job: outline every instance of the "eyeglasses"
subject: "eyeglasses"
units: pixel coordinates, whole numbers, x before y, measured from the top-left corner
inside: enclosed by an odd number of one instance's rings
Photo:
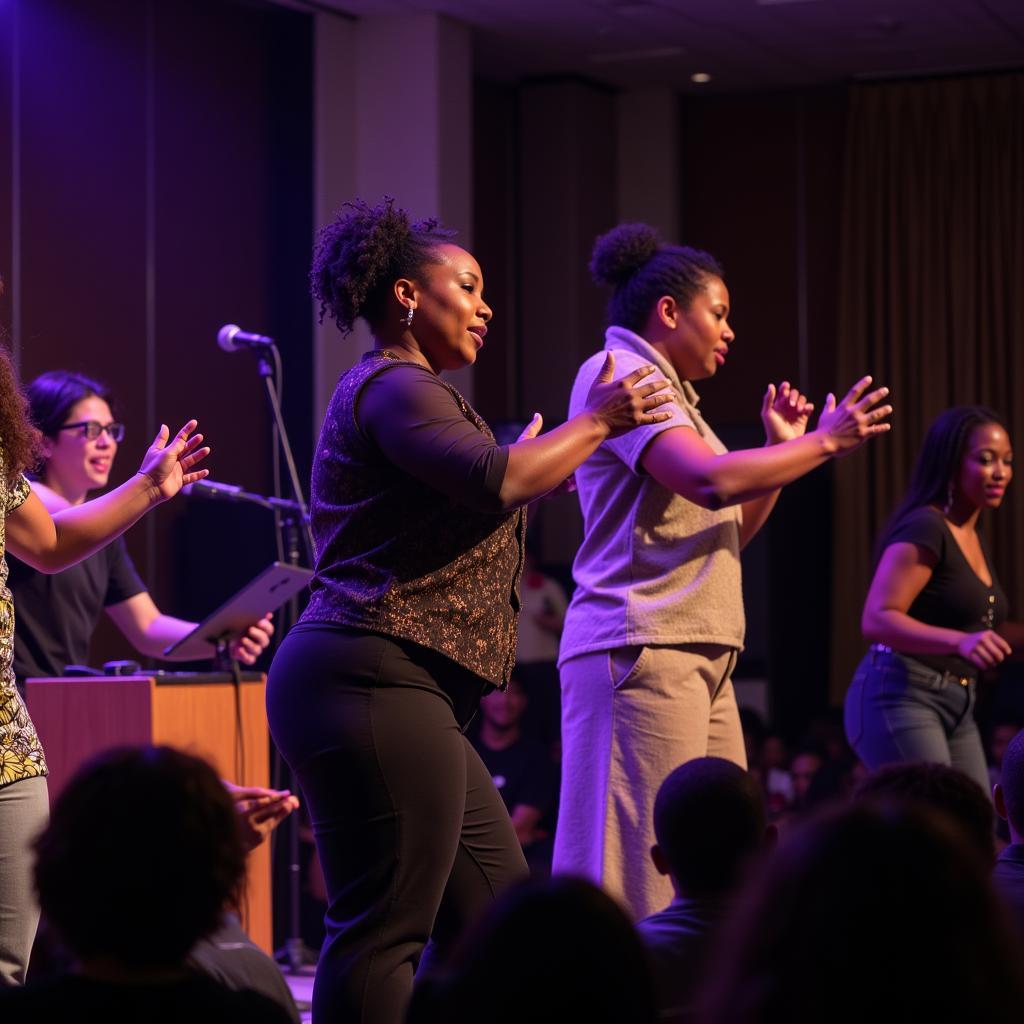
[[[94,420],[66,424],[60,427],[58,431],[81,429],[85,438],[89,440],[96,440],[104,430],[111,440],[119,444],[125,436],[125,425],[117,422],[102,424]]]

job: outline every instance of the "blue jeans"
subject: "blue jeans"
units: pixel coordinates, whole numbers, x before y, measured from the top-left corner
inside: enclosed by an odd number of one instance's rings
[[[976,781],[987,794],[990,788],[986,762],[979,733],[973,715],[976,682],[972,679],[937,671],[910,657],[876,646],[865,655],[857,669],[845,699],[844,720],[847,739],[865,765],[872,771],[889,763],[928,762],[952,765]]]

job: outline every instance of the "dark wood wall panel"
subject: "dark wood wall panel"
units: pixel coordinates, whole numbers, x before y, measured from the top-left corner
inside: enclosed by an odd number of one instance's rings
[[[222,353],[216,346],[216,330],[228,320],[280,338],[286,362],[291,431],[306,478],[312,444],[308,405],[312,345],[306,273],[309,258],[312,176],[312,21],[308,15],[263,3],[226,0],[139,0],[16,0],[0,6],[0,55],[9,54],[17,21],[20,71],[5,61],[0,103],[20,88],[20,135],[15,139],[8,101],[0,115],[3,143],[21,146],[21,189],[16,195],[8,160],[0,173],[0,205],[19,210],[22,377],[59,367],[84,371],[110,384],[129,430],[113,479],[129,476],[160,422],[176,427],[189,415],[197,416],[216,449],[210,467],[218,477],[264,493],[272,490],[270,427],[263,388],[251,355]],[[160,605],[173,614],[202,615],[275,556],[271,525],[263,515],[181,499],[160,509],[128,534],[128,545]],[[93,658],[128,654],[122,641],[103,635]],[[14,243],[6,222],[0,235],[2,258],[15,264]],[[10,301],[3,305],[3,322],[10,322]]]
[[[709,251],[724,265],[731,301],[731,324],[737,336],[726,366],[716,377],[698,386],[713,424],[745,424],[756,420],[767,381],[797,377],[797,149],[795,101],[775,98],[729,97],[683,106],[682,153],[682,217],[684,242]]]
[[[478,81],[474,89],[473,117],[475,137],[487,140],[487,145],[474,146],[473,191],[473,250],[484,273],[485,297],[495,313],[489,329],[488,343],[474,367],[474,405],[488,422],[516,419],[523,415],[519,405],[521,390],[518,344],[518,298],[517,259],[519,241],[517,198],[517,91],[514,86]]]
[[[521,89],[519,129],[520,333],[521,412],[524,418],[539,410],[548,429],[565,420],[572,383],[582,360],[603,347],[606,295],[590,279],[587,266],[595,237],[615,224],[616,203],[614,98],[610,93],[585,81],[560,80],[531,83]],[[582,520],[576,498],[559,498],[535,505],[531,533],[544,562],[571,563],[582,535]]]
[[[58,368],[81,370],[110,383],[122,406],[121,413],[132,428],[117,469],[123,473],[145,447],[146,410],[137,383],[145,375],[145,162],[146,4],[124,6],[113,0],[84,4],[58,0],[20,4],[21,96],[21,326],[22,375],[26,380],[43,371]]]

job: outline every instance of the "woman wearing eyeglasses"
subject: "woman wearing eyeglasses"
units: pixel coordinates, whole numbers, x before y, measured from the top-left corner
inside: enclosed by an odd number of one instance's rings
[[[103,609],[138,653],[160,658],[164,649],[193,630],[196,624],[161,613],[135,568],[121,538],[71,568],[56,575],[43,575],[14,558],[10,559],[10,585],[17,602],[14,666],[16,678],[62,675],[66,665],[87,663],[90,641]],[[62,370],[40,375],[26,387],[32,418],[42,434],[43,461],[31,486],[51,513],[84,503],[90,491],[106,487],[125,427],[113,419],[110,394],[102,385],[82,375]],[[268,617],[251,626],[247,634],[231,644],[231,654],[246,664],[252,664],[268,644],[274,628]]]
[[[24,982],[38,916],[31,876],[31,843],[45,823],[48,812],[47,767],[39,739],[16,684],[12,668],[15,604],[9,584],[5,554],[14,554],[43,573],[59,572],[100,550],[157,505],[173,497],[184,486],[206,476],[206,470],[195,468],[210,452],[192,419],[174,436],[162,425],[137,471],[126,483],[80,508],[66,507],[52,516],[23,475],[40,456],[40,436],[29,421],[28,411],[5,346],[0,345],[0,988]]]

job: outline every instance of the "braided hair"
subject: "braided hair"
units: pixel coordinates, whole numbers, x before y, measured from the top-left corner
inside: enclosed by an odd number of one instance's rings
[[[315,243],[310,278],[312,295],[320,302],[319,323],[329,314],[343,334],[349,334],[360,316],[373,328],[384,319],[392,283],[399,278],[413,276],[424,264],[438,261],[432,252],[437,245],[449,241],[455,233],[441,227],[436,217],[413,223],[405,209],[395,207],[393,198],[387,196],[379,205],[371,206],[361,200],[345,203],[334,220],[320,230]]]
[[[641,222],[620,225],[596,239],[589,267],[593,280],[613,288],[608,307],[608,322],[641,333],[654,304],[664,295],[671,295],[682,308],[687,309],[710,277],[723,277],[721,265],[708,253],[694,248],[662,243],[655,229]]]

